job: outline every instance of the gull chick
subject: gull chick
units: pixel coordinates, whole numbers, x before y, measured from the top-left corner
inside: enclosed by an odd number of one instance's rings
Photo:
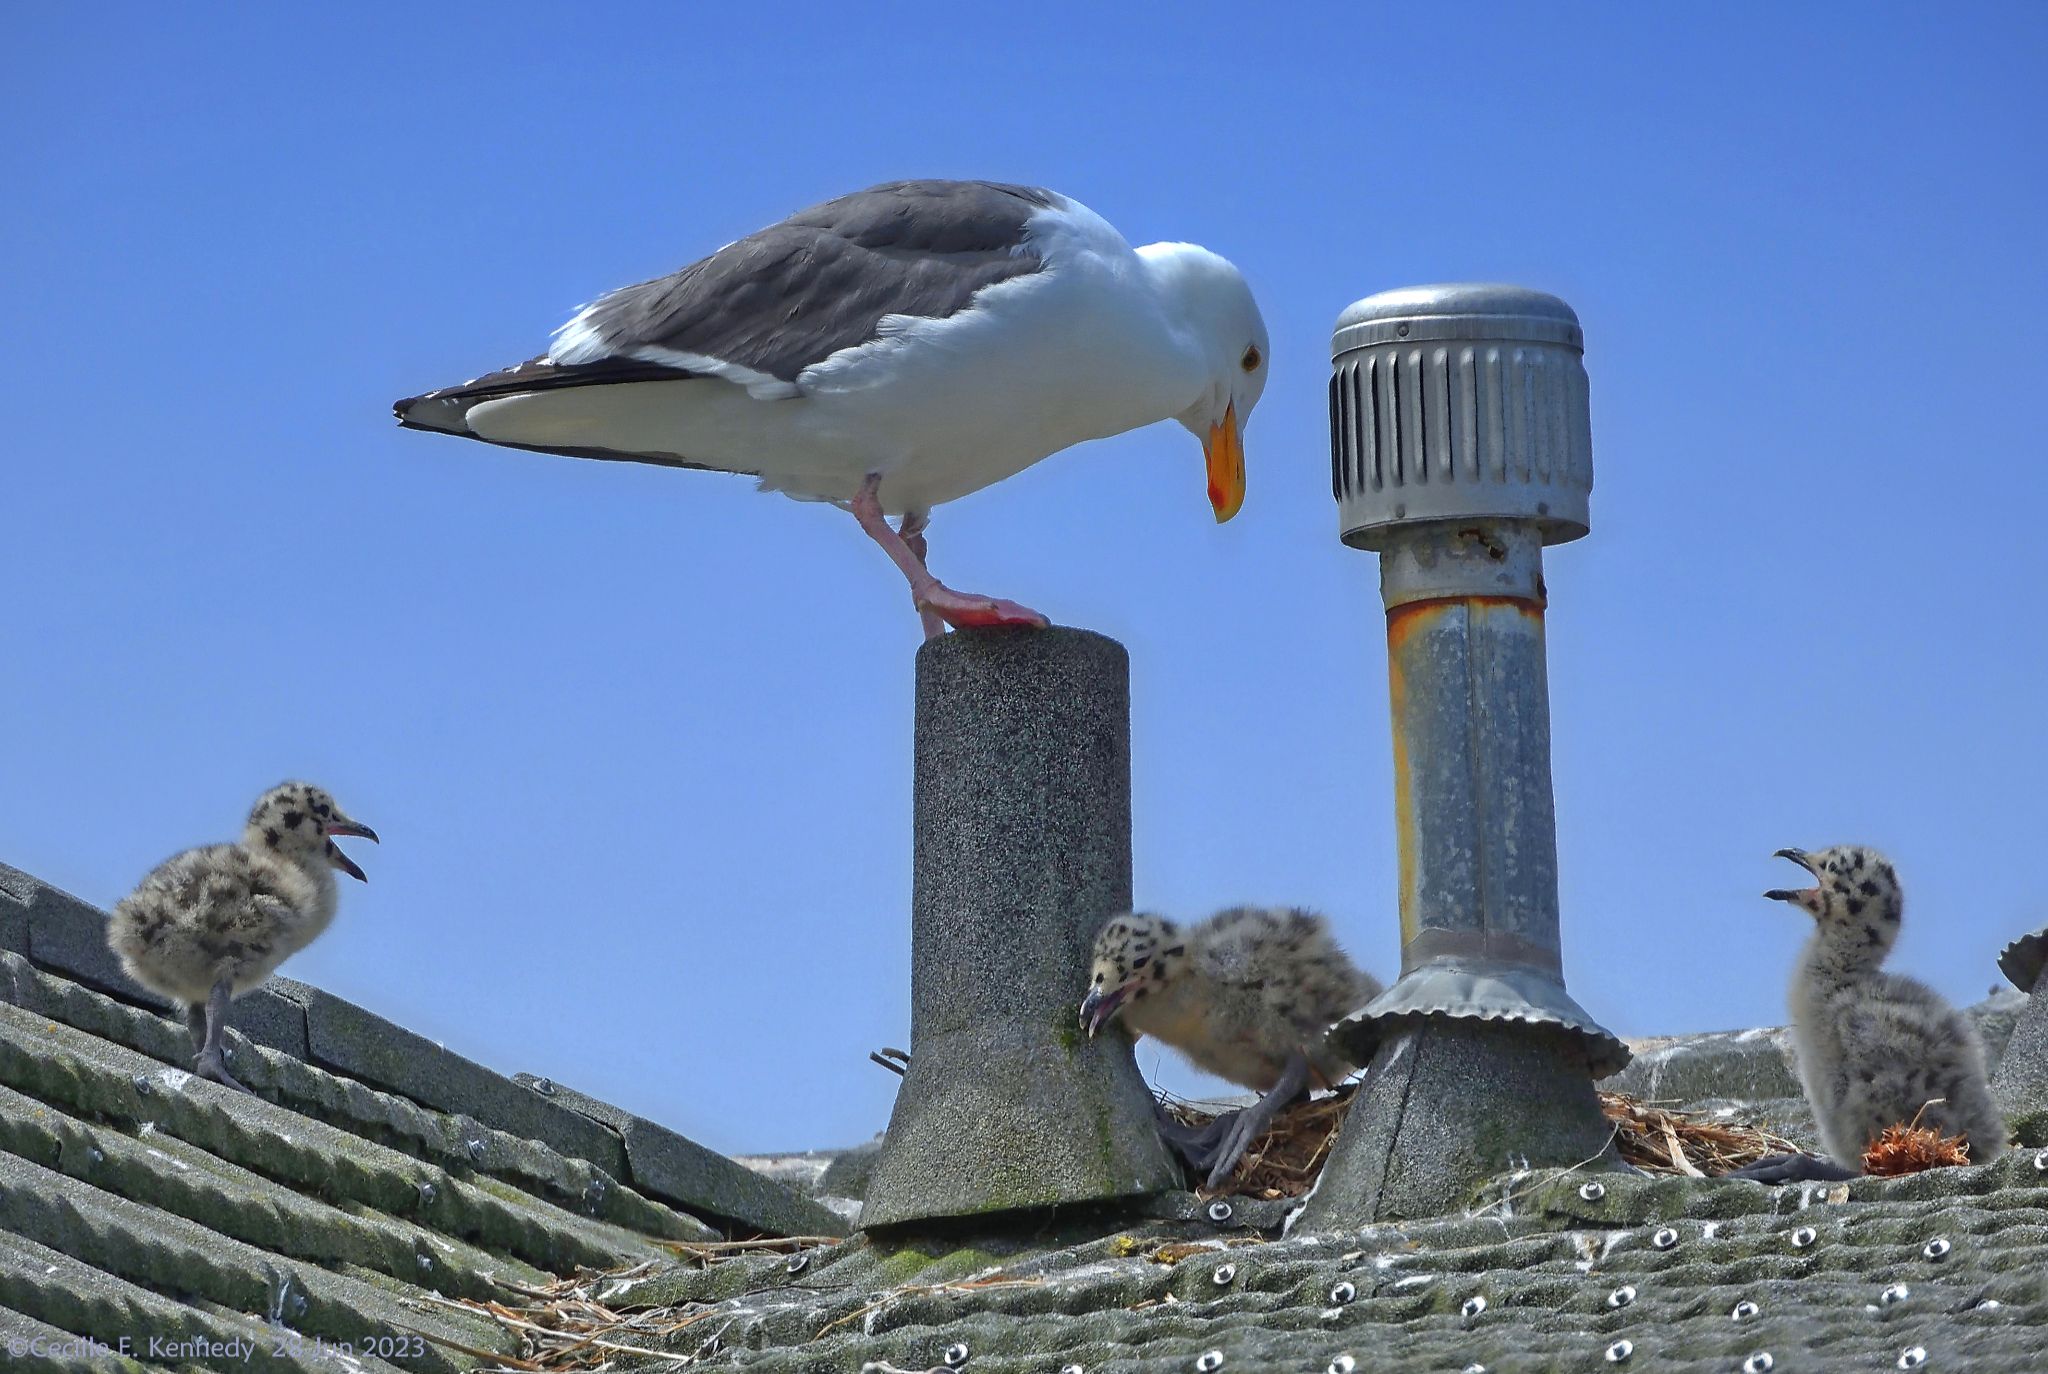
[[[1924,983],[1881,968],[1900,931],[1904,901],[1895,868],[1884,856],[1864,846],[1842,845],[1815,852],[1784,848],[1775,855],[1800,865],[1816,879],[1810,888],[1769,890],[1764,896],[1795,906],[1814,919],[1814,930],[1799,959],[1789,997],[1797,1073],[1813,1110],[1822,1146],[1835,1165],[1791,1155],[1758,1162],[1742,1175],[1774,1181],[1797,1177],[1853,1177],[1869,1144],[1888,1126],[1915,1122],[1949,1136],[1967,1136],[1973,1162],[1990,1160],[2006,1150],[2006,1127],[1990,1095],[1981,1045],[1971,1023]]]
[[[264,793],[251,811],[240,842],[189,849],[163,862],[114,907],[108,927],[108,943],[134,981],[184,1007],[196,1050],[195,1070],[201,1077],[246,1091],[225,1067],[223,1043],[228,1002],[264,981],[284,960],[315,940],[335,917],[338,896],[335,869],[363,881],[366,874],[333,843],[333,836],[357,836],[377,842],[375,832],[345,815],[326,791],[302,782],[287,782]]]
[[[1118,1018],[1135,1035],[1152,1035],[1181,1052],[1199,1068],[1264,1095],[1254,1107],[1223,1116],[1197,1132],[1162,1119],[1162,1132],[1199,1169],[1208,1168],[1207,1187],[1218,1188],[1279,1110],[1316,1083],[1327,1088],[1357,1068],[1325,1040],[1329,1027],[1380,993],[1381,983],[1352,963],[1335,942],[1323,917],[1304,909],[1233,907],[1191,927],[1142,912],[1113,916],[1101,929],[1094,946],[1090,985],[1080,1008],[1081,1023],[1091,1037]]]

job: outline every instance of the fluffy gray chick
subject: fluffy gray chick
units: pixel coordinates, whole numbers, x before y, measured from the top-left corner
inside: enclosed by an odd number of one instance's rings
[[[1296,908],[1234,907],[1187,928],[1159,916],[1137,913],[1112,916],[1098,934],[1080,1022],[1091,1036],[1117,1018],[1135,1035],[1153,1035],[1211,1074],[1265,1094],[1255,1107],[1223,1116],[1199,1133],[1162,1120],[1162,1131],[1199,1169],[1208,1168],[1207,1187],[1219,1187],[1278,1111],[1317,1082],[1329,1087],[1357,1067],[1326,1042],[1328,1028],[1382,991],[1378,981],[1355,966],[1335,942],[1323,916]]]
[[[1816,885],[1801,889],[1773,889],[1764,895],[1803,909],[1816,924],[1797,964],[1789,999],[1797,1071],[1816,1118],[1822,1147],[1849,1175],[1859,1171],[1864,1150],[1888,1126],[1913,1122],[1968,1139],[1973,1163],[1991,1160],[2007,1148],[2006,1127],[1990,1096],[1981,1045],[1971,1023],[1924,983],[1880,968],[1900,931],[1904,903],[1895,868],[1880,853],[1862,846],[1842,845],[1812,853],[1790,848],[1776,852],[1811,872]]]
[[[288,782],[266,792],[251,811],[241,841],[186,850],[158,865],[114,908],[108,926],[108,943],[134,981],[184,1006],[196,1051],[195,1072],[225,1086],[246,1090],[225,1068],[223,1039],[228,1001],[261,983],[286,959],[321,935],[335,915],[338,895],[334,869],[364,881],[364,873],[332,843],[333,835],[353,835],[377,841],[376,833],[345,815],[327,792],[304,782]]]

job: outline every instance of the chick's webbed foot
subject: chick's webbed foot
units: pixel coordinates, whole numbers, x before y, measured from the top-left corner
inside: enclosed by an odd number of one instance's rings
[[[1859,1173],[1828,1159],[1812,1155],[1789,1153],[1765,1157],[1722,1176],[1770,1184],[1819,1181],[1841,1181],[1861,1177]]]
[[[1198,1172],[1207,1170],[1204,1188],[1211,1191],[1221,1188],[1238,1166],[1253,1143],[1269,1129],[1280,1111],[1300,1097],[1308,1085],[1309,1067],[1305,1057],[1298,1053],[1291,1055],[1274,1085],[1254,1105],[1221,1115],[1199,1129],[1168,1122],[1161,1112],[1161,1136]]]
[[[1212,1166],[1222,1142],[1237,1113],[1233,1112],[1212,1119],[1201,1126],[1187,1126],[1171,1116],[1162,1105],[1155,1104],[1155,1119],[1161,1139],[1192,1169],[1205,1172]]]
[[[194,1071],[197,1076],[247,1094],[250,1090],[226,1069],[223,1054],[219,1052],[202,1052],[195,1060]]]

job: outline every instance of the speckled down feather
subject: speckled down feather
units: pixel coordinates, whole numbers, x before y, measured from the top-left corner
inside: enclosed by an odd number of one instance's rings
[[[1915,1120],[1946,1135],[1967,1135],[1973,1163],[1995,1159],[2007,1146],[2006,1124],[1991,1099],[1981,1044],[1971,1023],[1924,983],[1880,969],[1899,931],[1904,902],[1894,867],[1880,855],[1860,846],[1840,846],[1810,854],[1784,851],[1815,874],[1816,888],[1772,893],[1814,915],[1817,925],[1799,961],[1789,997],[1797,1069],[1826,1152],[1844,1167],[1859,1168],[1866,1146],[1887,1127]]]
[[[112,911],[107,941],[131,977],[154,992],[190,1006],[204,1003],[218,978],[229,977],[236,997],[259,984],[286,959],[319,937],[335,916],[338,896],[333,868],[347,865],[325,832],[328,818],[343,819],[330,796],[319,789],[295,782],[271,790],[255,805],[240,843],[210,845],[181,852],[152,870]]]
[[[1272,1087],[1292,1052],[1301,1051],[1324,1084],[1336,1083],[1357,1067],[1326,1044],[1327,1028],[1380,993],[1382,984],[1358,967],[1338,947],[1323,916],[1300,908],[1233,907],[1191,927],[1143,913],[1111,917],[1097,937],[1091,974],[1098,986],[1117,987],[1138,974],[1143,978],[1123,1006],[1120,1019],[1134,1033],[1155,1036],[1210,1073],[1261,1092]]]

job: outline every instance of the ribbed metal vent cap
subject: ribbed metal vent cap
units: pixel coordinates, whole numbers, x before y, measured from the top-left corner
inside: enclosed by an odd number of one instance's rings
[[[1555,296],[1511,285],[1466,283],[1402,288],[1367,297],[1342,312],[1334,333],[1330,401],[1333,484],[1345,543],[1380,550],[1393,530],[1411,523],[1482,518],[1529,520],[1538,525],[1547,544],[1587,534],[1592,476],[1590,426],[1582,334],[1575,312]]]
[[[2048,966],[2048,927],[2013,941],[2001,954],[1998,966],[2011,983],[2022,992],[2036,993],[2045,966]]]

